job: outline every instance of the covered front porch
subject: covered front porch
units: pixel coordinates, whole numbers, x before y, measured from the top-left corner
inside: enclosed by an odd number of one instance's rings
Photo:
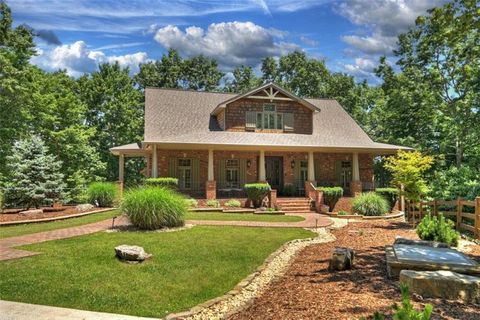
[[[119,180],[122,185],[124,181],[124,157],[131,156],[141,156],[145,158],[146,164],[145,175],[149,177],[173,177],[178,178],[180,191],[193,197],[210,199],[225,198],[244,198],[243,186],[247,183],[268,182],[276,190],[279,196],[308,196],[310,186],[341,186],[345,191],[345,195],[353,195],[362,191],[374,189],[373,158],[379,151],[356,149],[334,149],[330,150],[317,148],[285,148],[233,146],[191,145],[187,147],[183,146],[151,143],[140,146],[134,145],[123,146],[118,148],[112,148],[112,153],[120,157],[119,166]]]

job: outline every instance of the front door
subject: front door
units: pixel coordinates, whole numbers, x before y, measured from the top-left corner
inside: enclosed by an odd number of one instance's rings
[[[283,186],[283,157],[265,157],[266,177],[267,182],[269,183],[272,189],[276,189],[280,192]]]

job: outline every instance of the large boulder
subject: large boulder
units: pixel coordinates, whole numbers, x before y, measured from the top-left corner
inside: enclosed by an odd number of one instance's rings
[[[85,204],[80,204],[75,207],[76,211],[80,213],[92,210],[96,207],[95,206],[91,204],[87,203]]]
[[[467,302],[480,303],[480,278],[468,275],[460,274],[455,272],[442,270],[436,271],[424,271],[402,270],[400,273],[400,282],[407,283],[412,292],[427,298],[440,298],[456,300],[459,299]]]
[[[349,248],[345,248],[339,247],[334,249],[336,250],[332,253],[332,256],[329,262],[329,265],[328,270],[331,271],[340,271],[344,270],[351,269],[354,263],[354,254],[355,256],[353,249]]]
[[[122,260],[126,261],[135,262],[141,262],[151,257],[151,254],[147,254],[143,248],[139,246],[125,245],[122,245],[115,247],[115,252],[117,257]]]
[[[27,215],[31,215],[42,214],[43,213],[43,209],[29,209],[31,210],[27,210],[19,212],[21,214]]]

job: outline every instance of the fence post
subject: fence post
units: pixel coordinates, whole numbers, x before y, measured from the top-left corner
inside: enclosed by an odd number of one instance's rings
[[[400,211],[404,212],[405,214],[405,199],[404,190],[404,186],[402,183],[400,186]]]
[[[475,200],[475,223],[474,221],[475,230],[474,234],[477,239],[479,238],[480,234],[480,197],[476,197]]]
[[[438,216],[438,206],[437,199],[434,199],[433,202],[433,216]]]
[[[457,231],[460,231],[461,215],[462,211],[461,204],[461,199],[459,198],[457,198],[457,204],[456,221],[456,227]]]

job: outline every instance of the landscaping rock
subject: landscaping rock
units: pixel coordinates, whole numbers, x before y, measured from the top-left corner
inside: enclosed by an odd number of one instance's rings
[[[425,246],[437,248],[451,248],[445,243],[433,241],[417,240],[415,240],[398,237],[395,240],[394,244],[398,244],[411,245]]]
[[[117,257],[122,260],[134,262],[141,262],[151,257],[152,256],[151,254],[147,254],[143,248],[138,246],[126,245],[122,245],[115,247],[115,252]]]
[[[41,209],[29,209],[31,210],[27,210],[19,212],[21,214],[26,214],[24,215],[32,214],[30,215],[38,214],[42,214],[43,212],[43,210]]]
[[[354,254],[355,256],[353,249],[349,248],[335,248],[335,249],[329,262],[329,265],[328,270],[331,271],[341,271],[349,269],[351,269],[353,265],[354,261]]]
[[[467,302],[478,303],[480,302],[480,278],[472,276],[461,274],[455,272],[442,270],[438,271],[424,271],[402,270],[400,273],[400,282],[404,282],[408,285],[412,292],[427,298],[440,298],[456,300],[459,299]]]
[[[80,204],[75,207],[76,211],[81,213],[82,212],[90,211],[91,210],[95,208],[95,206],[91,204]]]

